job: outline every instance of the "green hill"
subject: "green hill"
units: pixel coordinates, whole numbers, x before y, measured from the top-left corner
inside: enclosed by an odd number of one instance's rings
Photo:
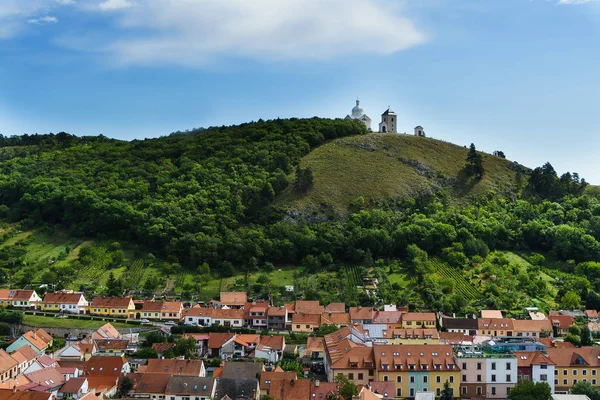
[[[444,191],[453,198],[466,200],[475,196],[484,195],[491,190],[501,194],[509,194],[516,191],[515,180],[516,170],[524,168],[503,158],[482,153],[485,173],[482,179],[468,178],[463,170],[468,149],[443,141],[409,135],[387,134],[370,134],[361,136],[344,137],[329,142],[315,149],[301,160],[301,167],[311,167],[314,177],[314,187],[306,194],[299,194],[289,186],[276,201],[285,207],[310,213],[326,207],[338,214],[347,214],[350,203],[362,196],[369,205],[379,200],[398,199],[420,196]]]

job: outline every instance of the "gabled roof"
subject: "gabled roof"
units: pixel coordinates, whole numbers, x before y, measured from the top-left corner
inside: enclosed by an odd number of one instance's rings
[[[398,371],[408,371],[412,365],[414,371],[437,370],[441,371],[458,370],[454,358],[454,354],[451,345],[374,345],[373,350],[377,369],[381,371],[387,370]],[[434,367],[439,366],[438,370]],[[383,368],[387,365],[387,369]]]
[[[323,312],[321,315],[321,319],[320,324],[323,325],[325,324],[330,325],[351,325],[350,313],[341,313]]]
[[[77,393],[81,390],[83,385],[85,384],[87,379],[84,377],[73,377],[75,378],[70,378],[59,390],[59,392],[64,393]]]
[[[205,308],[197,305],[185,311],[184,312],[185,316],[189,316],[208,317],[212,317],[213,315],[214,308]]]
[[[0,373],[3,373],[10,370],[15,367],[19,364],[19,362],[3,349],[0,349]]]
[[[25,345],[16,350],[12,353],[14,355],[18,353],[28,361],[30,361],[35,360],[38,356],[38,354],[34,351],[30,345]]]
[[[57,292],[53,293],[47,293],[44,297],[42,302],[45,304],[77,304],[80,300],[83,295],[82,293],[70,293]]]
[[[83,368],[87,375],[94,376],[119,376],[123,367],[127,362],[126,358],[115,356],[92,356],[85,364],[84,368]]]
[[[303,324],[320,325],[321,318],[321,314],[313,314],[295,313],[292,317],[292,324]]]
[[[478,330],[513,330],[513,320],[509,318],[478,318]]]
[[[62,373],[60,373],[56,368],[51,367],[47,368],[44,368],[24,375],[29,379],[39,385],[45,385],[52,388],[60,386],[65,383],[65,379]]]
[[[311,382],[307,380],[276,380],[271,382],[269,390],[269,396],[276,400],[307,400],[310,398],[311,386]]]
[[[149,359],[144,373],[149,374],[176,375],[185,376],[200,376],[203,364],[203,360],[177,359]]]
[[[133,390],[137,393],[164,394],[171,376],[167,374],[162,374],[160,375],[143,373],[135,382]]]
[[[32,297],[35,292],[34,290],[16,290],[13,295],[12,300],[28,300]]]
[[[335,382],[319,382],[317,387],[317,382],[311,382],[311,399],[328,399],[330,395],[331,397],[337,393],[337,386]]]
[[[402,318],[403,312],[399,311],[374,311],[373,314],[372,323],[375,324],[379,323],[382,324],[391,324],[400,323]]]
[[[38,329],[34,331],[28,331],[21,336],[28,341],[33,346],[39,350],[42,351],[46,349],[52,340],[51,336],[46,333],[43,329]]]
[[[246,379],[224,378],[217,378],[216,380],[215,399],[223,399],[223,397],[227,396],[231,399],[253,399],[258,389],[258,379]]]
[[[594,347],[586,346],[588,347],[574,348],[547,348],[548,357],[559,367],[572,367],[576,366],[591,367],[600,367],[600,347]]]
[[[513,328],[515,332],[533,332],[552,331],[552,324],[550,320],[513,320]]]
[[[319,301],[303,300],[297,300],[295,303],[295,307],[294,309],[295,313],[313,314],[320,315],[323,311],[323,306],[320,306]]]
[[[125,350],[129,344],[129,340],[115,339],[96,339],[95,342],[99,349],[110,350]]]
[[[385,398],[390,397],[394,397],[395,390],[395,386],[394,382],[390,381],[373,381],[368,383],[369,389],[372,393],[377,394]]]
[[[270,372],[263,372],[260,377],[260,390],[267,390],[270,386],[272,381],[279,380],[296,380],[297,376],[295,372],[291,371],[286,372],[284,371],[274,371]]]
[[[323,352],[325,349],[324,338],[320,337],[315,337],[309,336],[307,339],[307,344],[305,350],[305,352],[309,353],[310,352]]]
[[[373,315],[373,308],[371,307],[363,307],[359,306],[357,307],[350,307],[349,310],[350,317],[352,321],[357,320],[371,320]]]
[[[325,312],[332,313],[345,313],[345,303],[339,302],[335,302],[329,304],[325,306],[323,311]]]
[[[9,300],[11,299],[13,294],[14,294],[14,291],[9,289],[0,289],[0,300]]]
[[[259,345],[262,348],[268,348],[272,349],[276,351],[283,351],[285,344],[285,340],[284,336],[260,336],[260,340]]]
[[[426,313],[414,312],[409,312],[407,313],[403,313],[402,317],[402,321],[435,321],[436,319],[435,313],[430,313],[424,312]]]
[[[478,327],[478,320],[473,318],[455,318],[443,316],[442,321],[442,326],[448,330],[452,329],[469,330],[476,330]]]
[[[90,390],[95,390],[96,392],[109,391],[117,386],[118,376],[88,376],[87,378],[88,382],[88,386]]]
[[[165,394],[170,395],[177,395],[196,396],[211,397],[212,392],[215,381],[215,379],[211,377],[199,377],[177,376],[171,376],[168,381]]]
[[[573,325],[575,322],[575,318],[571,316],[565,315],[551,315],[549,318],[553,325],[557,325],[559,329],[566,329]]]
[[[287,309],[284,307],[276,307],[270,306],[272,307],[269,307],[267,312],[268,314],[268,316],[286,316],[287,312]]]
[[[95,331],[93,335],[94,338],[105,339],[116,339],[121,337],[120,333],[119,332],[114,326],[109,323],[106,323]]]
[[[183,306],[182,302],[158,301],[144,301],[141,311],[152,312],[180,312]]]
[[[499,310],[481,310],[481,318],[496,318],[500,319],[503,318],[502,312]]]
[[[0,389],[0,400],[47,400],[51,399],[52,395],[51,393],[40,392],[18,391],[15,392],[11,389]]]
[[[214,309],[212,313],[212,318],[215,319],[243,319],[244,315],[244,310],[240,309]]]
[[[131,297],[104,297],[96,296],[90,305],[92,307],[97,307],[102,308],[100,307],[113,308],[127,308],[131,303]]]
[[[208,344],[208,348],[211,349],[215,349],[220,348],[226,343],[230,340],[234,338],[235,334],[231,333],[221,333],[211,332],[209,333]]]
[[[247,379],[257,379],[264,370],[263,364],[259,362],[234,362],[224,362],[222,377],[224,378]]]
[[[528,367],[534,365],[540,365],[544,364],[549,365],[556,365],[553,361],[541,352],[518,352],[514,354],[516,355],[517,361],[519,367]]]
[[[599,317],[598,311],[596,310],[587,310],[586,309],[585,314],[589,319],[598,319]]]
[[[247,293],[243,292],[220,292],[220,301],[223,305],[232,306],[243,306],[247,301]]]
[[[160,354],[175,346],[175,343],[153,343],[151,348]]]
[[[331,369],[375,369],[373,353],[373,349],[369,347],[354,347],[347,352],[330,366]]]

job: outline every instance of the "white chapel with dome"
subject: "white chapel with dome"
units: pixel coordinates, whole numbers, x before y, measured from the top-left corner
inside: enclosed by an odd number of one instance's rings
[[[362,108],[359,106],[360,102],[357,98],[356,102],[356,106],[352,109],[351,114],[346,116],[345,119],[353,119],[360,120],[370,131],[371,127],[371,118],[364,113]]]

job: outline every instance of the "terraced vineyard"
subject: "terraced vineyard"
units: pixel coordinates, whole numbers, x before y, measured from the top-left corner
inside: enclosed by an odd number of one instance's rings
[[[345,266],[344,269],[350,283],[352,283],[355,287],[358,286],[362,286],[363,284],[363,280],[360,272],[360,268],[356,266],[350,266],[352,267]]]
[[[125,288],[130,289],[136,289],[139,285],[143,276],[144,272],[144,261],[142,258],[138,258],[128,267],[126,272],[122,276],[123,283]]]
[[[463,272],[458,269],[450,267],[442,261],[436,258],[431,258],[430,261],[436,272],[440,277],[452,279],[455,283],[454,291],[462,296],[466,299],[472,300],[477,298],[481,295],[477,288],[473,285],[464,277]]]
[[[105,272],[111,261],[111,257],[107,247],[100,245],[95,245],[97,251],[95,254],[94,261],[90,265],[80,271],[80,277],[90,282],[98,282],[102,276]]]

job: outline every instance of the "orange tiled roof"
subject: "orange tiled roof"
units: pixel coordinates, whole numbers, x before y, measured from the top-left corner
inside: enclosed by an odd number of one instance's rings
[[[441,334],[435,329],[390,329],[382,331],[383,338],[388,339],[427,339],[425,338],[439,339]],[[462,336],[464,334],[458,333]]]
[[[210,332],[209,335],[208,344],[208,348],[211,349],[221,348],[224,344],[235,336],[235,334],[231,333],[222,333]]]
[[[47,293],[44,297],[42,303],[47,304],[77,304],[80,300],[83,295],[82,293],[68,293],[57,292],[53,293]]]
[[[212,318],[215,319],[243,319],[244,315],[244,310],[240,309],[214,309],[212,313]]]
[[[265,372],[261,373],[260,380],[260,390],[267,390],[270,386],[272,381],[279,380],[296,380],[297,376],[295,372],[278,372],[274,371],[272,372]]]
[[[25,345],[14,351],[13,354],[18,353],[22,356],[28,361],[35,360],[38,356],[38,355],[33,349],[30,345]]]
[[[180,312],[183,306],[181,302],[156,301],[144,301],[141,311],[152,312]]]
[[[519,332],[537,332],[548,331],[552,332],[552,324],[550,320],[513,320],[513,327],[514,331]]]
[[[350,314],[348,313],[339,313],[323,312],[321,315],[321,325],[325,324],[330,325],[351,325]]]
[[[127,362],[126,358],[114,356],[106,357],[108,356],[92,356],[85,364],[84,369],[87,374],[91,376],[119,376],[123,367]]]
[[[358,306],[360,307],[351,307],[349,308],[349,312],[351,320],[371,320],[373,316],[373,308],[371,307],[364,307]]]
[[[307,339],[307,344],[305,350],[307,353],[316,352],[323,352],[325,349],[324,338],[320,337],[315,337],[309,336]]]
[[[10,370],[18,365],[19,363],[15,358],[11,357],[11,355],[4,350],[0,348],[0,373],[3,373]]]
[[[566,315],[551,315],[549,318],[553,325],[557,325],[559,329],[566,329],[573,325],[575,321],[574,317]]]
[[[484,318],[496,318],[500,319],[503,318],[502,312],[499,310],[481,310],[481,317]]]
[[[373,349],[369,347],[353,347],[341,357],[333,364],[331,365],[331,369],[373,369],[375,368],[374,364]]]
[[[448,345],[407,345],[374,345],[373,349],[376,362],[376,366],[379,371],[408,371],[412,365],[414,371],[437,370],[442,371],[459,370],[455,363],[452,346]],[[383,369],[386,364],[388,369]]]
[[[516,355],[517,361],[519,367],[528,367],[532,365],[540,365],[545,364],[550,365],[554,365],[555,363],[545,355],[540,352],[518,352],[514,354]]]
[[[319,301],[297,300],[295,303],[295,313],[314,314],[320,315],[323,311],[323,307],[319,305]]]
[[[269,390],[269,396],[276,400],[306,400],[310,398],[311,381],[305,380],[276,380],[271,382]]]
[[[16,290],[13,295],[12,300],[29,300],[35,292],[34,290]]]
[[[436,319],[435,313],[425,313],[413,312],[409,312],[407,313],[403,313],[402,317],[402,321],[435,321]]]
[[[269,307],[267,312],[268,314],[268,316],[285,316],[287,313],[287,309],[284,307],[271,307],[273,306]]]
[[[232,306],[243,306],[247,301],[247,294],[244,292],[220,292],[220,302],[225,305]]]
[[[321,314],[313,314],[295,313],[292,317],[292,324],[303,324],[320,325],[321,318]]]
[[[345,303],[339,302],[334,302],[336,303],[331,303],[325,306],[324,308],[324,312],[339,313],[344,313],[346,312]]]
[[[514,325],[513,324],[513,320],[509,318],[478,318],[478,330],[513,330]]]
[[[283,351],[285,342],[285,338],[282,336],[260,336],[260,346],[265,347],[267,347],[277,351]]]
[[[596,310],[587,310],[586,309],[585,314],[589,319],[598,319],[599,317],[598,311]]]
[[[22,391],[18,391],[14,392],[13,390],[9,389],[0,389],[0,400],[49,400],[53,397],[51,393],[44,392]]]
[[[185,311],[184,312],[185,316],[191,316],[208,317],[212,317],[215,310],[214,308],[205,308],[197,305]]]
[[[131,297],[106,297],[96,296],[90,305],[91,307],[95,307],[102,308],[100,307],[111,308],[127,308],[131,303]]]
[[[574,348],[547,348],[548,358],[551,360],[559,367],[572,367],[576,366],[589,367],[600,367],[600,347],[594,347],[586,346],[588,347]]]
[[[175,343],[153,343],[151,348],[157,352],[158,353],[162,353],[175,346]]]

